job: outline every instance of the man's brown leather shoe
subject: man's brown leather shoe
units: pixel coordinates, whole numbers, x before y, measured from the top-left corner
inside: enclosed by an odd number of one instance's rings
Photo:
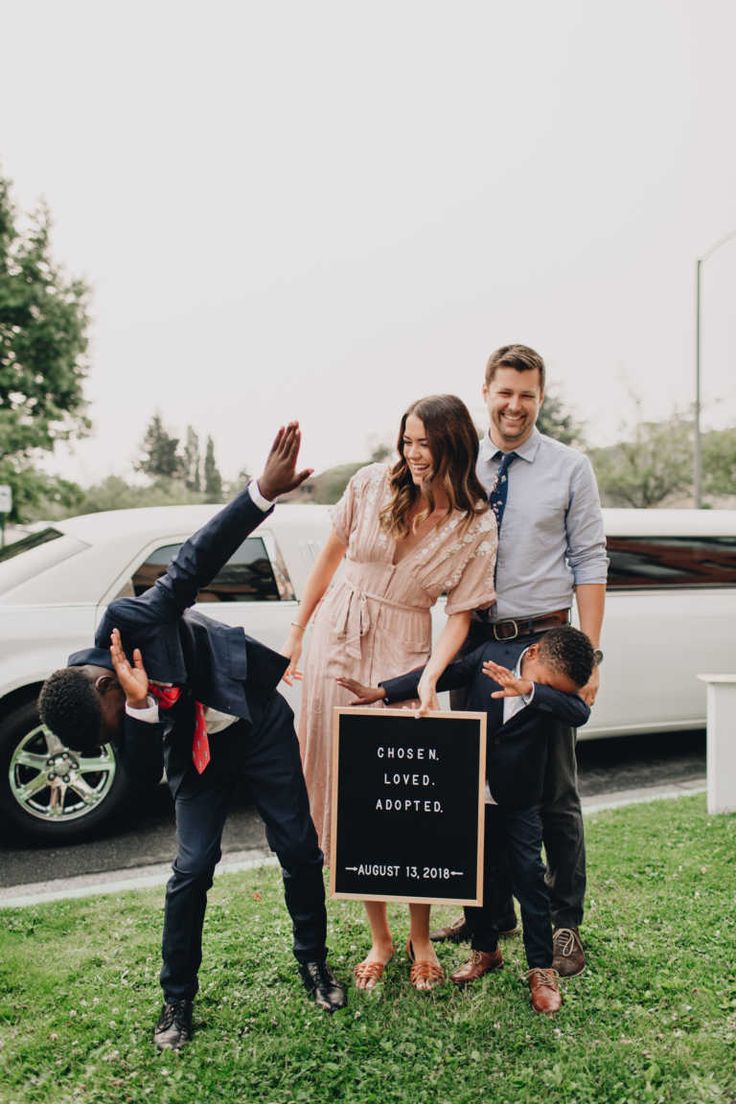
[[[577,928],[556,928],[553,933],[553,967],[561,977],[573,977],[582,973],[586,963],[585,956]]]
[[[503,960],[502,953],[498,949],[492,952],[486,952],[472,949],[470,958],[451,974],[451,981],[458,986],[462,986],[477,980],[489,972],[499,969],[503,966]]]
[[[559,1010],[562,1004],[562,997],[559,989],[557,972],[553,969],[533,968],[528,971],[528,980],[531,996],[531,1004],[535,1011],[546,1014],[554,1014]]]

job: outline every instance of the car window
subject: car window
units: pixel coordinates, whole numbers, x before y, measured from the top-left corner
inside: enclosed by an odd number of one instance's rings
[[[608,589],[654,589],[691,587],[736,586],[736,537],[694,537],[608,537],[607,545],[610,562],[608,581]]]
[[[279,589],[264,541],[259,537],[249,537],[241,545],[212,582],[198,593],[197,602],[231,602],[280,600]],[[165,571],[167,566],[182,545],[175,543],[159,547],[137,568],[123,592],[139,595],[154,583]]]
[[[0,594],[4,594],[40,574],[50,568],[87,548],[86,544],[71,536],[53,528],[47,528],[10,544],[0,551]]]

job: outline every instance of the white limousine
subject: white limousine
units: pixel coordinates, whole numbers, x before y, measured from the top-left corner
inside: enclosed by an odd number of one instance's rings
[[[35,701],[42,681],[75,650],[89,645],[106,604],[117,596],[137,594],[152,584],[184,540],[213,514],[215,506],[185,506],[116,511],[68,519],[30,535],[0,552],[0,824],[13,839],[23,835],[51,843],[68,841],[96,829],[130,794],[130,786],[109,744],[91,758],[67,757],[59,740],[39,724]],[[604,510],[611,565],[603,647],[602,690],[583,738],[695,728],[705,725],[705,687],[695,676],[702,672],[736,672],[736,511]],[[216,579],[198,596],[205,612],[229,624],[242,626],[277,650],[285,638],[308,573],[329,528],[328,507],[282,505],[246,540]],[[298,686],[283,691],[298,710]],[[441,601],[435,611],[435,629],[444,618]]]

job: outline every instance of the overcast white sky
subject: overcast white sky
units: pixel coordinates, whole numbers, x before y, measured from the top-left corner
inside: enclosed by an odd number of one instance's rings
[[[586,423],[590,441],[608,443],[631,413],[630,389],[641,395],[645,415],[659,417],[693,400],[695,258],[736,225],[736,146],[734,142],[736,7],[730,0],[541,0],[507,2],[240,2],[3,0],[0,78],[0,162],[23,209],[45,196],[55,219],[55,252],[71,273],[87,277],[94,289],[89,397],[95,433],[55,468],[86,483],[129,468],[146,424],[157,406],[171,427],[213,433],[223,474],[257,468],[278,422],[298,415],[305,431],[304,462],[318,468],[365,457],[372,439],[393,436],[403,407],[422,394],[454,390],[482,422],[479,388],[486,355],[499,344],[521,340],[540,350],[565,400]],[[706,425],[736,424],[736,241],[709,259],[705,276],[703,369]]]

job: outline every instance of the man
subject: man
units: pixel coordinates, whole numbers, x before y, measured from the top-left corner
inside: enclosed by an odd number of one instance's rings
[[[488,360],[482,391],[490,419],[489,431],[480,444],[477,473],[498,519],[499,539],[496,578],[497,601],[485,617],[476,615],[466,647],[472,648],[488,638],[508,642],[514,660],[547,629],[567,623],[574,594],[580,627],[593,644],[596,666],[580,695],[591,706],[599,688],[600,642],[608,562],[597,486],[590,463],[583,454],[538,432],[536,421],[544,399],[545,365],[538,353],[523,344],[499,348]],[[574,976],[584,970],[585,958],[579,934],[585,893],[585,852],[582,814],[578,792],[574,729],[550,720],[549,753],[542,808],[542,815],[554,930],[554,967],[561,976]],[[469,933],[463,918],[432,934],[436,940],[466,938]],[[497,923],[502,931],[516,926],[510,899]]]
[[[291,710],[276,688],[289,661],[243,633],[188,609],[196,600],[198,590],[213,578],[239,546],[273,508],[273,500],[301,484],[311,471],[295,471],[300,442],[299,423],[293,422],[278,432],[262,475],[184,544],[163,576],[141,596],[113,601],[104,614],[93,647],[70,656],[69,666],[51,675],[42,688],[38,705],[44,722],[70,747],[84,752],[112,740],[125,766],[133,775],[160,776],[163,756],[176,814],[177,854],[166,893],[161,976],[165,1004],[153,1035],[158,1049],[178,1049],[191,1039],[193,1001],[197,991],[204,915],[230,798],[239,778],[246,778],[282,868],[286,902],[293,923],[293,948],[304,985],[319,1007],[332,1012],[346,1005],[345,992],[327,966],[323,860],[310,814]]]

